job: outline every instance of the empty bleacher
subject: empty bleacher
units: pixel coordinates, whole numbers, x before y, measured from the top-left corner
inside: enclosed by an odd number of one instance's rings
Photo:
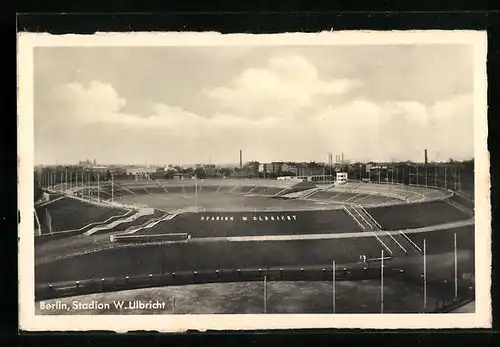
[[[308,199],[322,199],[327,200],[332,198],[336,193],[328,191],[327,191],[320,190],[316,192],[308,197]]]
[[[278,187],[269,187],[261,193],[260,194],[268,196],[273,196],[280,192],[284,190],[284,188]]]
[[[129,222],[122,223],[110,229],[106,230],[106,232],[117,232],[124,231],[129,228],[133,226],[139,226],[146,222],[150,220],[161,216],[164,215],[164,212],[159,210],[155,210],[155,212],[151,215],[145,215],[138,218],[133,221]]]
[[[191,243],[168,247],[161,245],[152,245],[145,247],[118,248],[83,255],[37,266],[35,276],[37,283],[53,283],[62,281],[77,280],[96,278],[123,277],[127,276],[168,273],[184,271],[227,269],[263,268],[272,267],[331,266],[333,259],[339,265],[357,262],[360,255],[365,255],[369,258],[379,257],[381,248],[377,240],[373,237],[362,237],[353,239],[309,240],[269,242],[237,242],[227,243],[223,242]]]
[[[181,186],[170,186],[166,185],[165,188],[166,188],[168,193],[179,194],[181,194],[183,191]]]
[[[343,192],[340,194],[334,194],[331,199],[333,201],[340,202],[344,202],[349,201],[355,198],[360,196],[360,194]]]
[[[368,195],[352,200],[351,202],[358,204],[365,205],[378,205],[390,203],[400,202],[403,200],[396,199],[394,198],[381,195]]]
[[[393,230],[415,228],[447,223],[459,220],[464,220],[469,218],[469,216],[443,201],[434,201],[424,203],[408,204],[380,207],[367,208],[367,210],[378,222],[384,230]]]
[[[233,193],[240,193],[245,194],[249,192],[250,191],[255,188],[255,186],[239,185],[241,186],[237,186],[233,191]]]
[[[450,201],[451,200],[469,209],[474,210],[475,206],[475,204],[473,200],[465,196],[456,194],[454,194],[450,197]]]
[[[47,214],[50,216],[52,232],[55,232],[79,229],[91,223],[103,222],[111,217],[125,214],[127,211],[123,209],[95,205],[70,198],[64,198],[54,202],[38,209],[37,211],[40,221],[43,226],[42,230],[42,234],[49,232],[47,216]]]
[[[145,189],[151,194],[165,194],[166,192],[164,188],[159,186],[151,186],[146,188]]]
[[[431,232],[419,233],[407,233],[408,237],[422,248],[423,248],[424,238],[426,243],[426,254],[436,254],[450,252],[454,252],[454,234],[457,234],[457,250],[468,250],[473,251],[475,247],[475,242],[474,225],[444,230],[439,230]]]
[[[220,193],[232,193],[235,188],[235,185],[222,185],[218,187],[217,192]]]
[[[219,187],[215,185],[202,185],[201,188],[201,192],[207,192],[205,193],[211,192],[213,192],[212,193],[217,191]]]
[[[265,186],[257,186],[259,187],[254,187],[256,188],[252,190],[251,189],[250,194],[264,194],[264,193],[267,189],[267,187]]]
[[[196,187],[194,186],[184,186],[183,189],[183,193],[186,194],[195,194],[196,192]]]

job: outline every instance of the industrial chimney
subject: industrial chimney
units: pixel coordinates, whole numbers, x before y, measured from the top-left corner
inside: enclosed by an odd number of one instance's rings
[[[240,148],[240,154],[239,163],[241,169],[242,167],[242,151]]]
[[[428,160],[427,149],[424,150],[425,162],[426,167],[428,163]]]

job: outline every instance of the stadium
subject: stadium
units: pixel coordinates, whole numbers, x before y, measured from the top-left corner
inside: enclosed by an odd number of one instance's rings
[[[455,191],[441,188],[385,182],[366,182],[354,180],[321,184],[306,180],[248,179],[193,179],[183,180],[102,181],[70,186],[66,182],[44,188],[44,198],[35,204],[35,294],[37,302],[49,303],[55,300],[72,300],[79,297],[101,298],[110,296],[151,297],[153,292],[179,299],[160,313],[307,313],[449,312],[474,300],[474,199]],[[203,300],[212,301],[203,311],[188,305],[194,298],[203,306]]]

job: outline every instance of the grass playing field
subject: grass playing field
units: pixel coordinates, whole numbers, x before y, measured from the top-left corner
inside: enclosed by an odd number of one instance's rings
[[[159,209],[172,210],[189,207],[197,207],[209,209],[219,209],[227,211],[246,209],[244,210],[253,209],[271,208],[275,210],[288,210],[299,209],[305,207],[319,208],[324,207],[339,207],[339,205],[332,202],[325,201],[321,202],[305,200],[294,200],[274,199],[266,197],[218,193],[214,192],[207,192],[198,195],[177,193],[129,195],[122,198],[121,202],[135,204],[140,204]]]

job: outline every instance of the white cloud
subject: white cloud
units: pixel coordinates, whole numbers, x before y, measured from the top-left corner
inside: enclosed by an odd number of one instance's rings
[[[37,130],[37,138],[53,138],[53,144],[49,141],[36,150],[42,153],[52,153],[67,151],[67,147],[73,146],[76,154],[85,157],[94,157],[96,150],[111,160],[119,156],[122,162],[127,162],[127,155],[140,158],[147,154],[151,161],[166,162],[196,162],[212,155],[213,161],[227,162],[240,147],[244,150],[246,158],[262,161],[287,160],[326,160],[327,154],[344,152],[349,160],[421,160],[424,148],[428,148],[430,159],[445,159],[449,158],[464,159],[473,155],[472,120],[472,99],[470,95],[461,95],[427,106],[418,102],[399,101],[377,102],[366,99],[346,100],[309,109],[307,113],[298,111],[294,118],[280,111],[249,119],[241,107],[237,110],[217,113],[211,118],[201,116],[178,107],[157,103],[151,105],[151,114],[146,117],[123,112],[126,102],[110,84],[95,81],[85,86],[77,83],[61,86],[53,90],[43,112],[53,120],[51,131],[47,130],[47,124]],[[290,62],[276,60],[272,63],[274,74],[264,75],[262,71],[252,72],[241,80],[261,75],[279,84],[285,84],[285,76],[290,79],[298,78],[291,73],[302,61]],[[318,82],[316,71],[303,64],[301,81],[312,86],[317,81],[315,92],[330,88]],[[243,90],[249,91],[253,83],[241,82],[239,89],[229,91],[242,96]],[[291,82],[289,88],[281,93],[290,97],[301,90]],[[290,98],[288,106],[296,111],[305,103],[305,97],[294,104]],[[54,140],[65,135],[64,146]],[[163,146],[172,141],[176,142],[176,146]],[[259,94],[257,88],[251,92],[257,98]],[[275,110],[283,109],[283,104],[278,104]]]
[[[283,117],[297,115],[302,107],[315,106],[315,98],[324,95],[344,95],[360,84],[359,82],[348,79],[343,79],[324,81],[319,78],[317,69],[302,57],[294,56],[272,58],[266,68],[249,68],[237,76],[232,85],[228,87],[224,86],[203,90],[202,93],[217,102],[217,106],[231,113],[237,114],[242,117],[253,118],[260,118],[274,116]]]

